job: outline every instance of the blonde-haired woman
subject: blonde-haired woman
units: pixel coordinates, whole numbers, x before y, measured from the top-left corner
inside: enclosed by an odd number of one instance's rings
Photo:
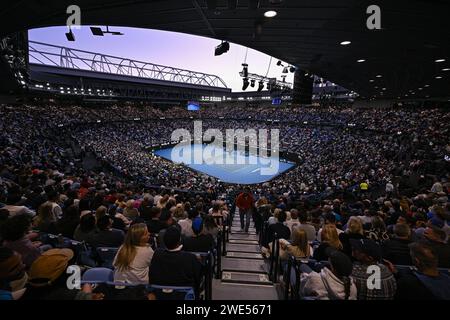
[[[347,223],[347,228],[345,232],[340,234],[339,238],[343,246],[343,252],[345,253],[350,257],[352,257],[352,250],[350,240],[353,239],[361,239],[365,238],[364,233],[364,231],[362,221],[359,217],[355,216],[351,216],[353,217],[350,217]]]
[[[274,211],[273,216],[269,217],[268,222],[269,226],[270,225],[274,224],[278,222],[278,217],[279,215],[282,211],[282,209],[278,208],[277,207]]]
[[[174,208],[172,214],[173,218],[178,222],[178,221],[186,218],[187,216],[186,212],[185,211],[184,205],[182,203],[178,203]]]
[[[119,249],[114,259],[113,264],[115,268],[114,279],[117,282],[123,282],[135,284],[148,284],[149,278],[148,274],[150,265],[154,252],[148,243],[150,236],[146,224],[142,223],[131,225],[126,235],[124,243]]]
[[[339,238],[336,226],[332,224],[327,224],[323,226],[321,233],[321,242],[318,248],[314,250],[313,258],[318,261],[324,261],[328,259],[328,257],[325,252],[328,247],[331,247],[342,251],[343,246]]]
[[[299,227],[294,226],[292,230],[291,238],[292,236],[292,243],[284,239],[279,239],[280,249],[280,260],[287,260],[289,255],[291,255],[297,258],[308,258],[312,256],[313,251],[311,247],[308,242],[307,233],[302,229],[297,228]]]

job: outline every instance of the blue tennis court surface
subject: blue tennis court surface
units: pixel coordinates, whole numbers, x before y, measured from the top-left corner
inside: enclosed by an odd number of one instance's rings
[[[253,184],[262,183],[270,180],[293,167],[294,163],[283,161],[274,157],[260,157],[257,155],[246,155],[237,151],[227,152],[222,148],[211,145],[201,145],[196,145],[187,146],[184,151],[176,147],[172,147],[158,150],[153,153],[161,157],[176,163],[182,163],[192,169],[217,178],[223,182],[239,184]]]

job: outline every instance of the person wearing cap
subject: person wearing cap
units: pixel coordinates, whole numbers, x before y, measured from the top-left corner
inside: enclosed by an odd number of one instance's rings
[[[350,275],[351,275],[353,267],[352,262],[348,256],[340,251],[330,247],[325,250],[330,264],[330,268],[324,266],[319,273],[314,271],[301,273],[300,280],[300,292],[302,297],[313,297],[319,300],[356,300],[357,296],[357,290],[354,281]]]
[[[20,254],[8,248],[4,247],[0,247],[0,300],[17,300],[21,298],[25,292],[26,288],[25,287],[28,279],[28,275],[25,271],[25,266],[22,261]]]
[[[150,234],[147,229],[147,225],[143,223],[139,223],[131,226],[126,235],[124,243],[119,249],[114,259],[113,264],[115,268],[114,277],[114,281],[119,282],[125,282],[135,284],[147,284],[149,279],[148,274],[149,267],[154,253],[152,248],[149,245]]]
[[[385,265],[380,263],[382,256],[381,248],[375,241],[368,239],[351,239],[350,241],[352,248],[352,255],[355,260],[351,276],[354,278],[358,293],[358,300],[392,300],[396,291],[396,281],[392,273]],[[379,280],[372,277],[379,275]],[[380,284],[377,289],[376,284]],[[369,283],[374,286],[369,286]]]
[[[403,300],[450,300],[450,276],[439,271],[438,266],[438,258],[436,254],[430,246],[424,242],[418,242],[409,244],[410,253],[413,263],[417,270],[403,270],[397,274],[397,291],[394,299]]]
[[[165,245],[167,249],[157,249],[154,254],[152,260],[149,270],[149,284],[172,286],[184,286],[193,287],[197,292],[200,285],[202,266],[200,262],[194,254],[182,250],[183,246],[181,243],[181,231],[175,226],[170,226],[164,234],[163,239]]]
[[[202,217],[195,217],[192,223],[192,228],[194,235],[191,237],[185,237],[183,240],[183,250],[193,252],[207,252],[212,250],[214,246],[214,238],[209,234],[205,234],[203,230],[204,230],[204,225]]]
[[[23,298],[26,300],[74,300],[78,292],[77,290],[69,290],[67,287],[67,279],[68,275],[66,272],[68,266],[74,255],[73,251],[69,249],[52,249],[45,252],[37,259],[33,263],[28,273],[28,286]]]

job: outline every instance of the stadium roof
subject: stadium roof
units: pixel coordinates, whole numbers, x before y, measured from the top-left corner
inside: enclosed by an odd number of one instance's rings
[[[450,5],[449,0],[414,0],[376,1],[381,9],[381,30],[369,30],[365,23],[369,16],[366,12],[368,6],[375,3],[365,0],[261,0],[258,10],[250,7],[254,0],[239,0],[235,10],[229,8],[227,0],[207,1],[217,3],[216,9],[208,8],[205,0],[160,0],[148,1],[80,0],[76,2],[81,8],[81,21],[83,25],[103,25],[147,28],[181,32],[221,39],[251,47],[307,70],[357,92],[362,96],[369,97],[375,96],[379,97],[448,96],[450,91],[450,59],[450,20],[448,16]],[[4,0],[0,12],[0,34],[4,35],[13,32],[40,27],[64,25],[68,16],[66,10],[73,0],[48,1],[44,0],[26,1]],[[270,9],[278,12],[274,18],[265,18],[264,13]],[[342,46],[341,41],[351,41],[350,45]]]

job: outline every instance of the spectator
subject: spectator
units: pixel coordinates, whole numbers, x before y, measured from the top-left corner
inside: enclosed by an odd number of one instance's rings
[[[364,236],[364,232],[362,223],[359,217],[353,216],[351,216],[347,223],[347,227],[346,231],[340,234],[339,233],[339,238],[343,246],[343,250],[342,251],[350,257],[352,256],[352,250],[350,242],[351,239],[361,239],[365,238]]]
[[[126,206],[123,211],[123,215],[128,219],[133,221],[137,219],[139,216],[139,212],[134,206],[134,200],[131,200],[131,199],[126,202]]]
[[[318,261],[323,261],[327,260],[326,249],[330,247],[334,248],[338,250],[343,250],[343,246],[339,239],[337,228],[332,224],[326,224],[321,230],[321,236],[322,240],[318,248],[314,250],[313,258]]]
[[[315,240],[316,240],[316,231],[315,227],[308,223],[308,214],[304,211],[300,213],[299,218],[300,226],[299,224],[298,228],[305,231],[307,235],[308,241],[311,242]]]
[[[239,210],[241,227],[241,231],[245,231],[247,233],[249,228],[251,215],[252,213],[253,207],[255,202],[249,188],[245,188],[244,192],[240,193],[236,199],[236,206],[237,206]],[[244,224],[245,221],[245,226]]]
[[[5,300],[1,296],[6,296],[11,300],[17,300],[21,298],[25,292],[26,288],[25,288],[28,278],[28,276],[25,270],[25,266],[22,261],[20,254],[8,248],[4,247],[0,247],[0,300]]]
[[[94,236],[97,230],[96,225],[96,220],[94,215],[90,213],[83,215],[80,219],[80,223],[77,227],[74,232],[74,239],[81,242],[85,241],[84,242],[92,244]]]
[[[396,281],[391,271],[384,265],[380,263],[382,254],[380,246],[372,240],[366,239],[352,239],[350,240],[352,247],[352,254],[356,261],[353,265],[352,277],[354,278],[356,284],[358,295],[358,300],[393,300],[396,290]],[[375,275],[379,275],[380,279],[370,278],[370,277]],[[370,282],[372,286],[369,286],[369,280],[373,282]]]
[[[446,237],[446,233],[441,229],[434,226],[428,226],[424,233],[424,237],[429,245],[436,254],[438,259],[440,268],[450,268],[450,244],[445,242]]]
[[[149,271],[149,284],[172,286],[184,286],[193,287],[198,297],[198,291],[200,284],[202,266],[196,256],[188,252],[182,251],[181,238],[181,234],[177,227],[171,226],[166,231],[163,239],[167,249],[157,249],[153,256]]]
[[[123,244],[124,238],[124,232],[120,230],[112,228],[112,220],[107,214],[98,220],[96,224],[98,229],[96,233],[94,233],[92,240],[92,245],[96,247],[118,247]]]
[[[52,204],[47,202],[47,203],[42,204],[38,209],[38,213],[33,219],[33,227],[38,229],[41,232],[53,234],[57,234],[56,225],[56,219],[54,215],[53,210]]]
[[[324,218],[324,225],[331,225],[335,226],[337,231],[338,235],[342,233],[343,231],[340,229],[336,227],[336,219],[336,218],[334,214],[330,212],[331,213],[326,214]],[[322,229],[319,229],[318,233],[317,231],[317,239],[319,242],[323,240],[321,238],[322,233]]]
[[[203,231],[205,234],[209,234],[213,237],[216,242],[218,234],[219,230],[219,226],[216,223],[213,217],[209,215],[206,215],[204,219],[204,224]]]
[[[48,192],[47,193],[47,202],[44,203],[44,205],[48,205],[51,207],[51,211],[54,217],[54,220],[60,219],[62,215],[62,210],[59,204],[58,205],[59,197],[60,196],[57,191],[52,190]]]
[[[423,242],[421,243],[412,243],[409,245],[411,257],[414,265],[417,269],[417,271],[408,270],[399,273],[397,285],[396,299],[403,300],[450,300],[450,277],[438,270],[438,258],[430,246]]]
[[[152,219],[147,222],[148,231],[152,234],[158,234],[162,229],[166,229],[167,225],[160,220],[161,213],[161,209],[158,207],[153,207],[150,212],[151,218]]]
[[[24,263],[28,269],[34,261],[41,255],[45,248],[40,241],[31,241],[28,235],[31,225],[30,218],[26,215],[19,214],[10,218],[2,225],[2,230],[3,246],[15,251],[21,255],[23,263]]]
[[[411,230],[407,224],[396,224],[394,227],[394,235],[393,239],[385,241],[382,245],[383,254],[383,258],[389,261],[394,264],[403,265],[411,265],[412,261],[410,256],[410,252],[409,245],[411,242]]]
[[[286,219],[286,213],[285,211],[281,211],[278,216],[278,222],[269,226],[267,230],[267,241],[264,246],[265,247],[267,248],[272,243],[274,239],[290,239],[290,231],[288,227],[284,225],[284,223]]]
[[[6,203],[6,205],[2,208],[8,210],[10,216],[20,215],[23,214],[27,215],[31,217],[34,217],[36,213],[32,210],[25,206],[19,205],[20,201],[21,203],[22,195],[18,193],[13,193],[8,195]]]
[[[74,255],[72,250],[68,249],[52,249],[47,251],[34,261],[29,271],[29,283],[28,288],[23,298],[27,300],[73,300],[77,294],[77,290],[71,290],[67,288],[67,278],[69,274],[66,273],[67,266]]]
[[[325,267],[318,273],[306,268],[302,268],[305,272],[301,273],[300,285],[300,289],[302,296],[311,296],[319,300],[356,300],[357,296],[357,290],[354,281],[351,276],[353,266],[349,257],[340,251],[330,247],[326,251],[331,268]]]
[[[74,233],[76,229],[80,222],[80,217],[78,209],[75,205],[71,205],[65,208],[64,207],[62,218],[56,222],[57,234],[61,234],[65,237],[72,239],[74,238]]]
[[[292,234],[292,230],[293,226],[299,226],[300,224],[300,222],[298,218],[298,210],[296,209],[291,209],[290,211],[291,219],[286,221],[285,224],[289,229]]]
[[[194,235],[191,237],[185,237],[183,241],[183,250],[187,251],[196,252],[208,252],[212,250],[214,246],[214,240],[212,235],[203,233],[204,228],[203,219],[200,217],[196,217],[192,223],[192,228]]]
[[[194,235],[192,229],[192,223],[193,219],[199,215],[199,213],[197,210],[193,209],[188,212],[188,217],[179,221],[178,220],[178,224],[181,228],[181,232],[184,237],[190,237]]]
[[[366,238],[373,240],[379,243],[381,243],[387,240],[389,240],[389,236],[386,229],[386,226],[382,218],[378,216],[374,216],[372,219],[371,228],[365,234]]]
[[[297,258],[308,258],[312,256],[313,251],[307,240],[307,235],[305,231],[295,226],[292,230],[292,243],[284,239],[279,239],[280,245],[280,251],[279,255],[281,260],[288,260],[289,255],[293,256]]]
[[[131,225],[126,235],[124,243],[119,249],[114,259],[113,264],[115,268],[114,277],[114,281],[119,282],[123,282],[135,284],[147,284],[149,280],[148,272],[154,252],[149,245],[150,233],[148,232],[146,224],[142,223]]]

